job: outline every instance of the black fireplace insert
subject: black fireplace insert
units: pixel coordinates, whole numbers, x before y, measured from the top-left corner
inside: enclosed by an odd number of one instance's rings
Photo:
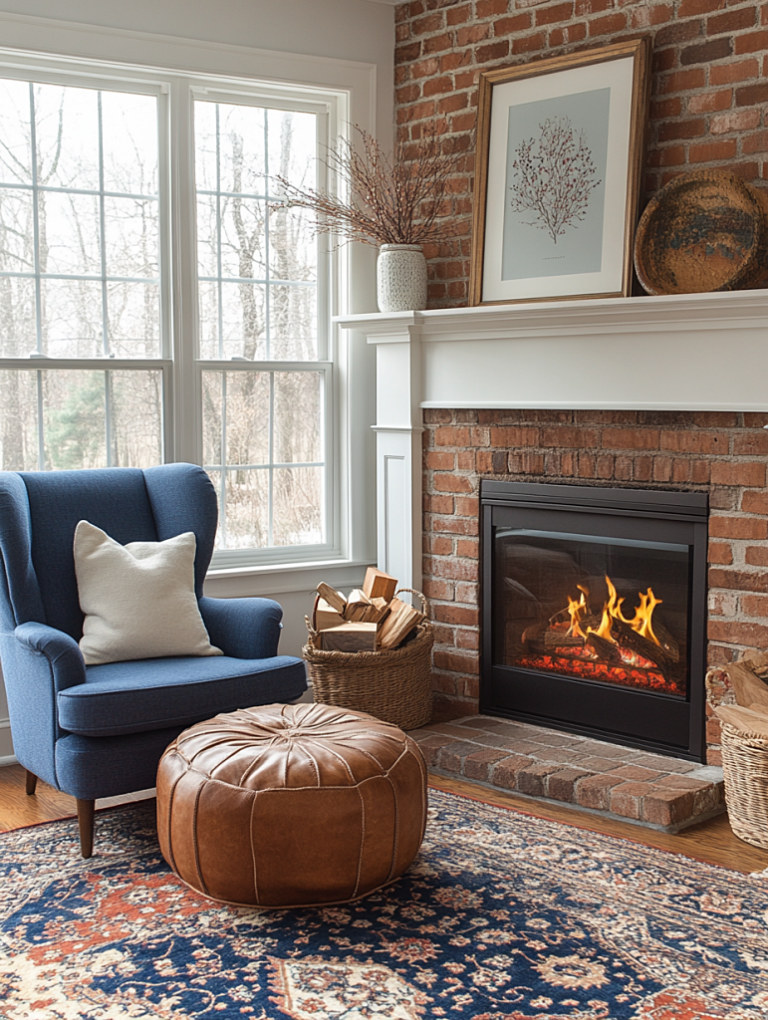
[[[481,482],[482,594],[481,711],[699,761],[705,760],[704,699],[708,495],[699,493],[494,481]]]

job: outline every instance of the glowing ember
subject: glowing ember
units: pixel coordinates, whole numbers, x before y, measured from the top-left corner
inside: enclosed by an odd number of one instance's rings
[[[561,656],[596,662],[601,661],[599,655],[588,645],[581,647],[555,648],[554,653]],[[645,658],[633,650],[625,648],[618,648],[618,653],[623,663],[640,669],[657,669],[657,664]]]
[[[685,681],[681,678],[668,678],[656,668],[644,668],[612,665],[604,662],[574,656],[575,649],[556,649],[557,653],[568,653],[549,655],[533,655],[521,657],[518,662],[521,667],[536,670],[553,671],[583,679],[614,683],[624,686],[638,687],[671,694],[685,695]]]

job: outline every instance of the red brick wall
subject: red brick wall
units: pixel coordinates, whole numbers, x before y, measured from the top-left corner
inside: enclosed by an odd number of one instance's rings
[[[726,664],[748,649],[768,649],[768,430],[768,413],[484,410],[426,410],[424,441],[424,592],[431,601],[436,630],[434,665],[436,698],[441,714],[455,716],[476,712],[479,689],[479,482],[482,477],[522,480],[707,491],[710,495],[709,591],[709,663]],[[718,728],[713,719],[708,730],[712,761],[717,761]]]
[[[456,169],[445,215],[456,222],[456,239],[427,251],[430,271],[429,306],[442,307],[466,304],[471,248],[471,216],[478,75],[483,71],[570,52],[644,34],[654,36],[652,95],[642,204],[669,179],[686,170],[712,167],[732,170],[756,185],[768,177],[768,4],[740,0],[443,0],[414,0],[396,7],[396,118],[399,141],[416,139],[426,125],[436,122],[444,138],[445,151],[454,154]]]

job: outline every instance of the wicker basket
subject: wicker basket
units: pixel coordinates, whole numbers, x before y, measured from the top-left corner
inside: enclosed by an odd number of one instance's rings
[[[372,652],[355,652],[323,651],[314,646],[316,633],[307,619],[310,638],[302,651],[307,663],[316,702],[363,711],[406,730],[417,728],[429,722],[432,712],[431,653],[434,640],[431,623],[426,618],[417,628],[415,637],[398,649]],[[399,591],[411,592],[419,597],[426,617],[428,612],[427,601],[421,593],[406,588]]]
[[[768,849],[768,739],[757,734],[750,734],[722,720],[721,725],[721,749],[725,798],[730,826],[735,835],[749,844]],[[706,685],[711,703],[713,691],[709,672],[706,678]]]
[[[730,824],[733,831],[739,838],[752,845],[768,849],[768,739],[761,736],[748,734],[723,721],[721,727],[721,745],[726,805]]]

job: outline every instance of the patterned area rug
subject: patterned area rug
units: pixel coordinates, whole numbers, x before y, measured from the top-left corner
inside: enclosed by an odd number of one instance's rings
[[[764,1020],[768,1014],[768,881],[448,794],[432,790],[430,822],[423,850],[406,876],[388,890],[352,905],[325,909],[271,912],[219,906],[193,893],[170,873],[157,849],[153,801],[115,810],[97,817],[97,855],[87,862],[79,858],[76,822],[58,822],[0,835],[0,1016],[8,1019],[245,1018],[249,1020],[412,1020],[437,1017],[488,1020],[571,1018],[594,1020]]]

